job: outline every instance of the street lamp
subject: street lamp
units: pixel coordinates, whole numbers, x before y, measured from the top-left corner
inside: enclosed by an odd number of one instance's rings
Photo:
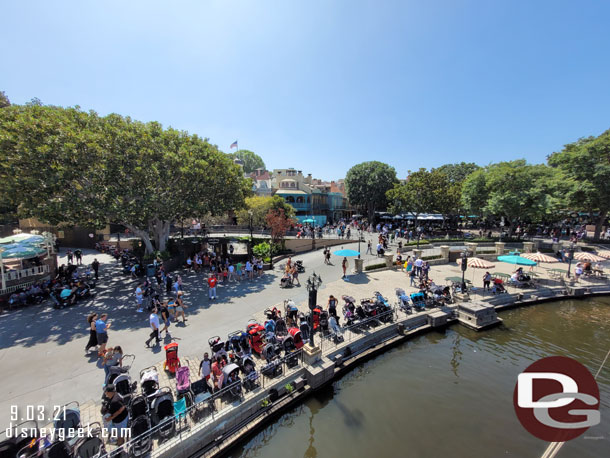
[[[308,321],[310,328],[310,344],[313,348],[315,346],[314,342],[313,311],[316,306],[317,300],[317,292],[322,282],[320,275],[316,275],[314,271],[306,283],[306,287],[309,293],[309,299],[308,304],[310,311],[308,317]]]
[[[574,243],[571,243],[571,244],[568,250],[568,266],[567,277],[570,278],[570,270],[572,262],[572,261],[574,257],[575,248]]]
[[[462,279],[461,286],[462,293],[463,295],[466,290],[465,277],[465,271],[467,270],[468,252],[464,250],[461,254],[461,261]]]
[[[249,246],[249,256],[252,256],[253,232],[253,228],[252,224],[253,220],[253,214],[252,210],[248,210],[249,218],[250,241]],[[271,255],[271,247],[270,249],[270,257]]]
[[[360,250],[360,244],[362,237],[362,229],[360,226],[358,229],[358,237],[359,235],[358,242],[358,259],[362,258],[361,257]]]

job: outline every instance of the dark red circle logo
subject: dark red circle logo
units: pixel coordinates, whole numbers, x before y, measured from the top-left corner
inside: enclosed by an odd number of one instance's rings
[[[513,400],[517,416],[523,426],[533,435],[542,440],[550,442],[564,442],[578,437],[590,427],[600,422],[599,408],[600,402],[599,388],[590,371],[580,363],[568,357],[554,356],[541,359],[532,364],[520,374],[514,391]]]

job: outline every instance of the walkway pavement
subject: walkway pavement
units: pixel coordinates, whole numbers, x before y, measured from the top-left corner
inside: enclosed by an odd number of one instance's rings
[[[125,354],[134,354],[136,359],[131,372],[136,378],[142,368],[157,364],[165,358],[161,347],[149,349],[143,345],[149,334],[148,313],[136,313],[134,292],[137,282],[119,273],[119,264],[111,256],[85,250],[84,263],[89,265],[95,257],[102,263],[96,298],[68,309],[56,310],[49,305],[39,305],[0,315],[0,362],[2,369],[2,387],[0,400],[0,428],[7,426],[10,420],[11,406],[17,405],[21,414],[28,405],[43,405],[50,409],[74,400],[91,405],[100,400],[104,375],[96,355],[84,355],[84,348],[89,335],[86,317],[92,311],[108,313],[111,326],[109,334],[109,346],[121,345]],[[304,286],[287,289],[278,288],[283,261],[274,270],[251,282],[247,281],[219,286],[219,300],[211,302],[207,299],[207,291],[202,274],[182,273],[188,321],[187,325],[171,324],[172,339],[180,344],[180,355],[197,361],[208,348],[207,338],[216,335],[226,337],[228,333],[245,327],[248,319],[259,315],[265,308],[282,303],[287,299],[293,299],[297,305],[307,306],[307,291]],[[322,250],[292,257],[303,261],[307,271],[299,277],[303,285],[313,270],[322,277],[323,283],[318,295],[318,303],[325,304],[330,293],[337,297],[347,293],[358,299],[372,296],[376,290],[394,302],[394,289],[400,287],[410,292],[416,289],[408,287],[408,278],[405,272],[390,270],[351,275],[346,280],[341,279],[341,258],[332,256],[333,265],[324,265]],[[432,266],[430,276],[438,284],[445,284],[445,277],[462,276],[457,264]],[[481,288],[483,271],[479,269],[469,269],[465,277]],[[498,263],[492,271],[509,273],[514,269],[514,265]],[[365,263],[376,263],[376,256],[365,255]],[[357,249],[357,243],[346,243],[344,247]],[[65,249],[61,250],[60,263],[65,262]],[[361,251],[366,251],[366,243],[361,244]],[[545,276],[545,269],[537,269]],[[353,270],[353,259],[349,268]]]

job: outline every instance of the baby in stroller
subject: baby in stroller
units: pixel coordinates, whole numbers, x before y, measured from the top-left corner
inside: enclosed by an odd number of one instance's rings
[[[289,288],[293,286],[291,274],[289,272],[285,272],[283,276],[280,281],[280,288]]]
[[[506,291],[505,287],[503,286],[503,282],[501,279],[497,278],[493,280],[492,293],[492,294],[496,294],[505,293]]]

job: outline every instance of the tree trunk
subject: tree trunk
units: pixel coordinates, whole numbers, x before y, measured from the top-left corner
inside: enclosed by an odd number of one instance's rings
[[[121,223],[126,227],[143,241],[145,246],[145,253],[148,254],[152,253],[154,251],[149,234],[148,232],[141,229],[130,224],[126,223]]]
[[[165,251],[167,243],[169,236],[169,232],[171,224],[171,221],[168,220],[162,221],[156,218],[150,223],[150,229],[153,235],[155,242],[156,247],[158,251]]]
[[[369,204],[367,209],[368,211],[368,216],[370,224],[373,224],[374,226],[375,208],[373,204]]]
[[[595,241],[599,241],[603,223],[607,215],[607,210],[600,210],[597,222],[596,223],[595,229],[594,238]]]

